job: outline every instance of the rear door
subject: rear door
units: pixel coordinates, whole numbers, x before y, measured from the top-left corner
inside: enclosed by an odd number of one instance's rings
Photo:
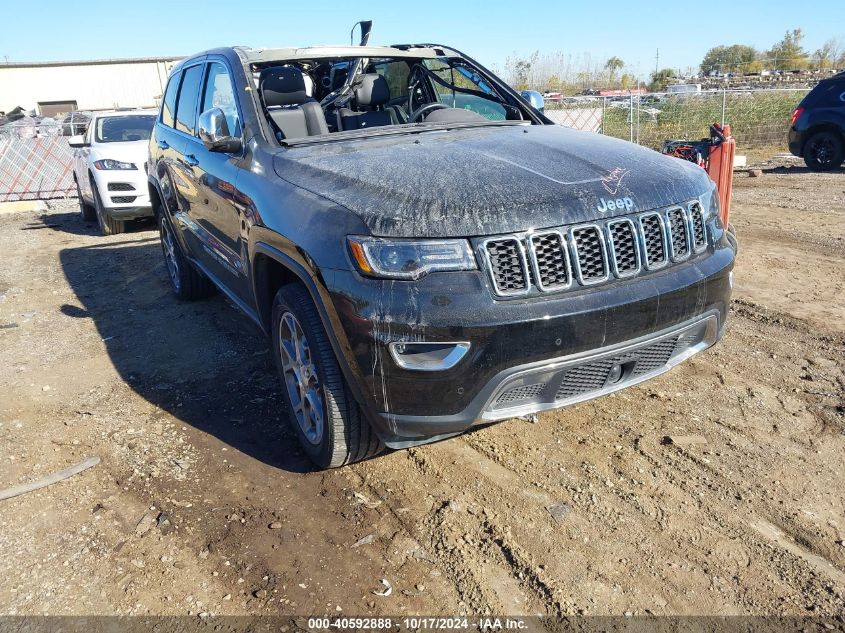
[[[200,197],[192,168],[192,160],[185,157],[187,144],[195,135],[199,93],[204,70],[204,58],[182,69],[178,89],[174,99],[175,107],[171,120],[166,116],[164,106],[162,110],[162,136],[156,139],[165,169],[170,176],[175,204],[170,208],[174,210],[175,229],[187,247],[190,257],[203,260],[202,242],[198,241],[194,232],[190,230],[189,217],[199,203]]]
[[[148,167],[149,172],[153,175],[159,184],[166,208],[173,214],[177,214],[181,205],[179,195],[180,187],[176,185],[181,177],[181,167],[178,161],[181,158],[185,139],[175,131],[175,118],[177,99],[183,74],[181,70],[171,75],[163,98],[161,110],[153,131],[150,143],[150,151],[151,163]],[[177,234],[180,229],[176,226]]]

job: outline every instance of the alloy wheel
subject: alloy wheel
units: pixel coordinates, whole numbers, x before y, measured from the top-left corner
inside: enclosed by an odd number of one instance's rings
[[[810,148],[811,151],[814,155],[817,162],[821,165],[828,165],[833,160],[834,148],[831,139],[825,137],[818,140],[813,143]]]
[[[294,415],[303,435],[311,444],[318,445],[323,439],[325,414],[322,386],[320,382],[316,365],[312,357],[308,341],[297,318],[290,312],[285,312],[279,323],[279,336],[280,354],[285,384]]]
[[[175,239],[171,231],[166,219],[162,219],[161,226],[161,241],[166,263],[171,281],[177,292],[180,290],[179,265],[177,258]]]

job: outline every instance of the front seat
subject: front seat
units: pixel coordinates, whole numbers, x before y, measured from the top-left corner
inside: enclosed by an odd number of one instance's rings
[[[358,86],[355,91],[355,101],[358,108],[357,112],[344,107],[338,111],[338,128],[342,130],[352,130],[383,126],[399,123],[391,109],[386,110],[384,106],[390,99],[389,87],[385,79],[380,75],[374,73],[362,75]]]
[[[279,66],[262,69],[259,78],[259,89],[271,120],[281,136],[279,140],[299,138],[330,133],[321,106],[307,94],[303,73],[299,69],[289,66]]]

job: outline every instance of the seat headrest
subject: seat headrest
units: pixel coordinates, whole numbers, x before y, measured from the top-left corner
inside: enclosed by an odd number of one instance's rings
[[[381,75],[375,74],[362,74],[360,84],[356,89],[356,100],[359,106],[377,106],[385,104],[390,98],[389,88],[387,82]]]
[[[259,89],[265,101],[265,105],[269,107],[276,106],[300,105],[309,101],[302,71],[296,68],[288,66],[280,66],[262,69],[259,78]]]

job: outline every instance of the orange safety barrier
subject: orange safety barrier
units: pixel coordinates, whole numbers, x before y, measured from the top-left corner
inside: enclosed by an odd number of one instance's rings
[[[710,148],[706,168],[707,173],[716,185],[719,193],[720,211],[723,226],[727,227],[730,213],[730,206],[732,189],[734,156],[736,144],[730,133],[730,126],[726,125],[720,130],[725,140],[713,144]]]

